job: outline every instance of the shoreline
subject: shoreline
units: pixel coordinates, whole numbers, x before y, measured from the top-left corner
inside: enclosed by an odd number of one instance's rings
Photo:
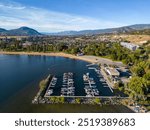
[[[95,64],[93,63],[107,64],[111,64],[116,65],[123,66],[125,65],[121,62],[115,61],[113,61],[109,59],[95,56],[87,56],[89,55],[78,56],[74,55],[61,52],[49,52],[51,53],[45,52],[46,53],[42,52],[14,52],[0,51],[0,54],[9,55],[26,55],[41,56],[55,56],[68,58],[73,59],[81,60],[91,63]]]
[[[40,56],[55,56],[68,58],[82,60],[92,63],[95,61],[92,60],[79,57],[81,56],[76,56],[74,55],[61,52],[55,52],[57,53],[53,52],[49,52],[51,53],[45,52],[46,53],[42,52],[12,52],[0,51],[0,54],[9,55],[25,55]]]

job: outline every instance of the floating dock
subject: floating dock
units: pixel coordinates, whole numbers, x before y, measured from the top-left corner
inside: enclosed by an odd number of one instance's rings
[[[61,90],[61,96],[74,96],[75,94],[75,90],[73,77],[73,73],[69,72],[68,73],[64,73],[63,76],[63,84]]]
[[[108,80],[105,80],[102,74],[100,69],[98,69],[95,67],[90,67],[87,69],[91,69],[95,70],[95,72],[99,75],[97,76],[101,79],[99,80],[104,86],[105,84],[105,88],[107,86],[113,94],[113,89],[112,88],[107,81]]]
[[[85,86],[84,89],[85,89],[86,97],[90,97],[99,96],[99,90],[98,90],[95,82],[94,79],[89,77],[89,73],[87,73],[83,75],[83,78]]]

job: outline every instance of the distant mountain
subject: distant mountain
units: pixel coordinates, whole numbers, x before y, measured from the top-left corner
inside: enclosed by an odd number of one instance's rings
[[[8,31],[2,28],[0,28],[0,33],[3,32]]]
[[[150,30],[150,24],[137,24],[133,25],[127,26],[116,28],[101,29],[95,30],[89,30],[73,31],[67,31],[55,33],[40,33],[37,31],[31,28],[27,27],[21,27],[17,29],[8,30],[1,28],[0,29],[0,35],[13,36],[28,36],[45,35],[56,35],[60,36],[71,35],[87,35],[104,34],[149,34]]]
[[[150,29],[150,24],[135,24],[137,25],[123,26],[125,27],[114,28],[102,29],[94,30],[90,30],[74,31],[67,31],[55,33],[51,33],[51,35],[88,35],[103,34],[117,34],[128,33],[140,30]]]
[[[129,26],[131,28],[137,30],[141,30],[150,29],[150,24],[137,24]]]
[[[0,28],[0,35],[13,36],[31,36],[42,35],[42,34],[35,30],[31,28],[25,27],[21,27],[17,29],[7,30]]]

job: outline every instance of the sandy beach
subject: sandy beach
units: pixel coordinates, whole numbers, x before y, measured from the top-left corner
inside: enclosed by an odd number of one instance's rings
[[[96,62],[92,59],[87,59],[86,57],[86,59],[80,56],[73,55],[60,52],[53,53],[49,53],[37,52],[10,52],[0,51],[0,54],[15,55],[33,55],[37,56],[35,55],[48,56],[56,56],[69,58],[74,59],[78,59],[93,63]]]
[[[74,55],[61,52],[51,53],[35,52],[12,52],[0,51],[0,54],[13,55],[34,55],[49,56],[55,56],[64,57],[68,58],[81,60],[92,63],[108,64],[122,66],[124,66],[122,62],[119,62],[113,61],[109,59],[99,57],[95,56],[87,56],[89,55],[78,56]]]

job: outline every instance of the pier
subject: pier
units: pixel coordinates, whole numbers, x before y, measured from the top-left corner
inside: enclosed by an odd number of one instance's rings
[[[91,64],[86,65],[87,67],[95,65],[95,63],[91,63]]]
[[[95,70],[95,72],[99,75],[97,76],[101,79],[99,81],[104,85],[105,84],[104,88],[105,87],[108,87],[113,94],[113,90],[111,86],[113,85],[109,82],[108,78],[105,78],[108,76],[104,75],[106,74],[102,72],[102,68],[101,70],[94,67],[89,67],[89,69],[91,69]]]
[[[97,87],[95,82],[94,79],[89,77],[89,73],[87,73],[83,75],[83,78],[85,86],[84,89],[85,89],[86,97],[90,97],[99,96],[99,90],[95,87]]]
[[[103,76],[105,80],[108,85],[108,86],[112,93],[113,93],[113,88],[112,90],[113,85],[109,80],[107,77],[106,73],[104,71],[102,67],[101,70],[100,69],[102,76]]]
[[[69,72],[68,73],[64,73],[63,76],[63,84],[61,90],[61,96],[74,96],[75,94],[75,90],[73,77],[73,73]]]

